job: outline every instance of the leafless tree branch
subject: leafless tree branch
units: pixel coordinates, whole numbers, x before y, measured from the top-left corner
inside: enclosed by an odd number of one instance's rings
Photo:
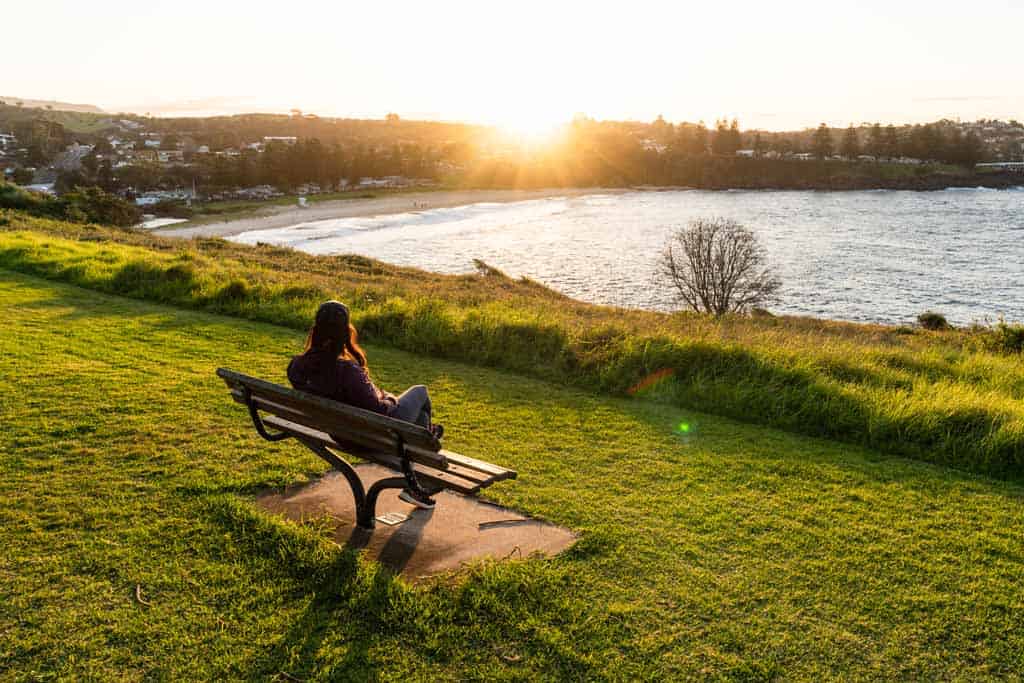
[[[658,262],[658,272],[675,291],[680,302],[695,311],[709,313],[719,316],[729,313],[743,312],[774,300],[782,284],[777,274],[767,263],[767,254],[752,231],[737,222],[722,218],[695,219],[671,236]]]

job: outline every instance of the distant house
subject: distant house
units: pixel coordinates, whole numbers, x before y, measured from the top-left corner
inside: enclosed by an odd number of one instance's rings
[[[322,191],[321,186],[317,183],[305,183],[295,188],[295,192],[300,195],[318,194]]]
[[[162,163],[184,163],[184,152],[180,150],[157,150],[158,160]]]
[[[1014,171],[1012,172],[1024,173],[1024,162],[1016,161],[1008,161],[1004,162],[989,162],[976,164],[976,168],[981,170]]]
[[[138,206],[151,206],[162,202],[187,200],[191,198],[191,192],[184,190],[176,190],[172,191],[156,191],[144,193],[135,198],[135,204]]]
[[[667,152],[667,146],[652,139],[645,138],[640,141],[643,148],[647,151],[653,151],[661,154]]]
[[[144,146],[148,148],[152,148],[157,149],[161,146],[162,141],[159,139],[148,139],[144,141]]]
[[[418,184],[413,180],[402,176],[394,175],[378,178],[364,177],[359,180],[358,187],[365,188],[373,187],[386,188],[397,188],[408,187]]]
[[[751,158],[756,157],[756,151],[752,149],[742,149],[736,151],[736,156],[740,157]]]
[[[264,136],[263,141],[264,144],[275,143],[281,143],[289,145],[293,145],[297,143],[297,136]]]

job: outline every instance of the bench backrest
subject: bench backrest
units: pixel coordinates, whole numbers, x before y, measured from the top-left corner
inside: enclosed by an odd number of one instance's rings
[[[227,384],[235,401],[244,404],[251,400],[257,409],[313,429],[335,435],[339,438],[365,447],[391,451],[397,447],[400,437],[406,445],[435,454],[441,447],[440,442],[424,427],[265,381],[220,367],[216,372]]]

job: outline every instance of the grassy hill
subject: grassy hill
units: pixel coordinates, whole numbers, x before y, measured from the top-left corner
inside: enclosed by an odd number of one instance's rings
[[[94,135],[114,128],[111,114],[95,113],[87,111],[49,110],[12,106],[12,100],[6,100],[7,104],[0,104],[0,127],[6,132],[21,123],[43,118],[47,120],[61,124],[68,133]],[[5,101],[0,97],[0,103]]]
[[[0,215],[0,267],[106,292],[306,329],[319,302],[334,297],[350,303],[363,339],[433,357],[465,361],[614,396],[632,396],[813,436],[823,437],[1019,481],[1024,474],[1024,373],[1020,352],[1024,330],[1009,327],[941,332],[770,316],[715,319],[687,314],[669,315],[577,303],[529,280],[514,280],[483,266],[479,275],[454,277],[395,267],[356,256],[316,257],[284,249],[236,245],[220,240],[181,241],[135,232],[36,219],[12,212]]]
[[[581,543],[566,556],[488,564],[415,588],[331,544],[316,519],[299,526],[258,512],[254,492],[314,477],[324,465],[297,445],[263,443],[213,373],[222,364],[281,382],[287,358],[303,344],[301,330],[122,298],[0,270],[0,544],[0,679],[546,680],[1010,679],[1024,668],[1024,607],[1019,589],[1024,558],[1022,487],[836,443],[753,426],[664,403],[604,397],[563,385],[373,345],[368,347],[374,377],[386,387],[429,383],[451,448],[515,467],[521,478],[487,491],[497,501],[583,532]]]
[[[88,104],[79,104],[64,102],[53,100],[39,100],[0,95],[0,102],[25,108],[53,110],[71,112],[99,114],[105,114],[104,110],[94,105]]]

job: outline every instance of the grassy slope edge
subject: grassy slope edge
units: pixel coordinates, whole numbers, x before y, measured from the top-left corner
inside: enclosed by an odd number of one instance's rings
[[[125,299],[0,271],[0,425],[0,679],[243,680],[976,680],[1010,678],[1024,669],[1024,606],[1021,602],[1023,490],[1017,485],[644,401],[606,398],[545,382],[375,346],[368,348],[376,378],[388,388],[429,382],[453,449],[517,468],[522,476],[487,491],[498,501],[583,532],[582,544],[563,557],[477,565],[460,574],[415,589],[326,540],[320,519],[298,526],[255,511],[253,492],[306,479],[324,466],[299,446],[261,442],[213,373],[218,364],[241,368],[277,381],[304,335],[296,330]],[[672,430],[683,419],[693,426],[685,435]]]
[[[0,267],[128,296],[245,317],[304,329],[319,301],[332,296],[349,302],[365,339],[441,358],[458,359],[616,395],[641,392],[646,398],[811,435],[831,438],[964,469],[1010,478],[1024,477],[1024,368],[1019,356],[984,352],[968,332],[898,334],[894,328],[788,318],[735,318],[717,321],[694,315],[667,315],[594,306],[575,302],[530,281],[515,281],[499,274],[451,277],[391,266],[360,257],[315,257],[284,249],[236,245],[219,240],[174,241],[144,234],[29,218],[8,212],[0,233]]]

